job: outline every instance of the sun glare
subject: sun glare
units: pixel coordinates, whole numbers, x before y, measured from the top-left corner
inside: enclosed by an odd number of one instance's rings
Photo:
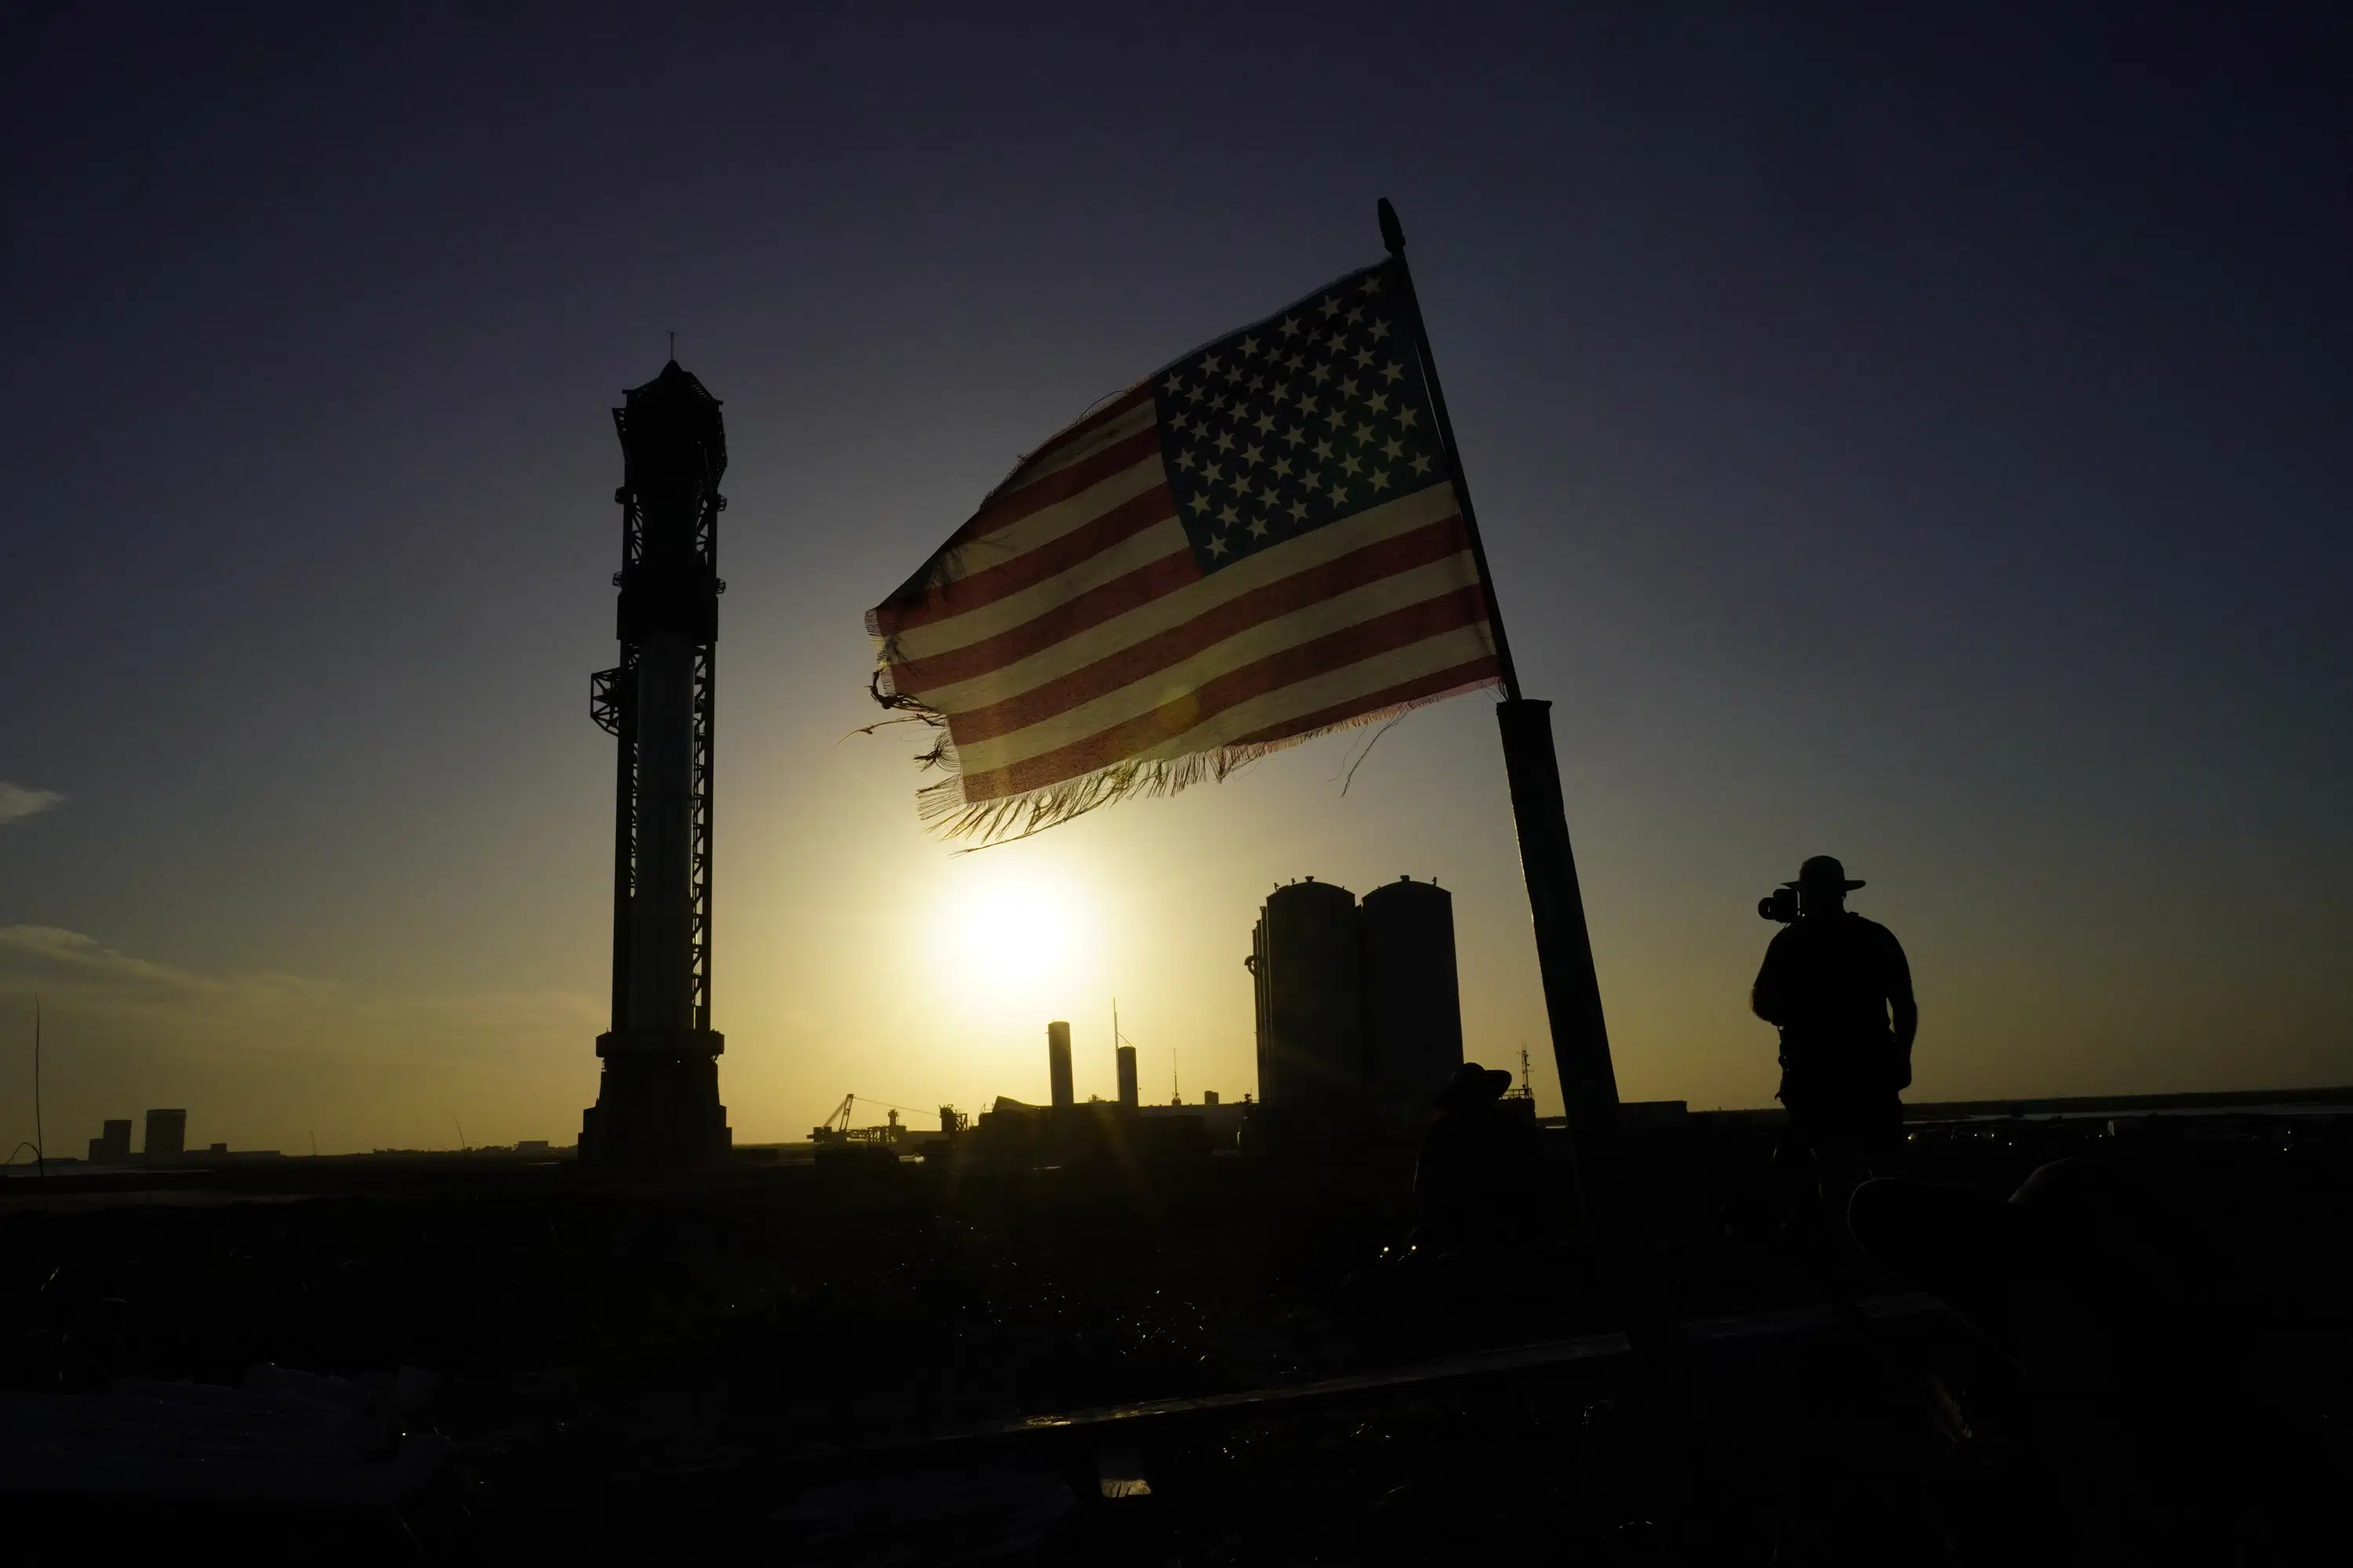
[[[1074,966],[1085,935],[1071,890],[1031,874],[997,873],[968,888],[952,907],[950,938],[969,978],[996,991],[1025,991],[1068,976]]]

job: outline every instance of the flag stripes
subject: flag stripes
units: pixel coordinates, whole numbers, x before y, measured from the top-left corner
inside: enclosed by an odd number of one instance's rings
[[[1487,600],[1454,488],[1434,444],[1419,371],[1393,355],[1382,269],[1372,269],[1202,351],[1093,411],[1027,458],[917,574],[867,618],[879,647],[878,696],[945,728],[932,759],[950,775],[923,792],[924,814],[993,834],[1023,805],[1030,829],[1137,789],[1174,789],[1274,747],[1498,681]]]

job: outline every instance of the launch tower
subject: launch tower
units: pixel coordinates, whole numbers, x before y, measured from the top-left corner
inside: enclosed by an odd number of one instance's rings
[[[615,1166],[693,1165],[720,1158],[731,1141],[715,1074],[723,1036],[711,1029],[712,829],[717,609],[716,539],[726,453],[719,401],[672,359],[653,381],[628,391],[614,416],[624,454],[622,567],[616,575],[620,664],[592,676],[592,717],[618,741],[610,1030],[596,1042],[602,1070],[597,1103],[585,1113],[579,1155],[584,1163]]]

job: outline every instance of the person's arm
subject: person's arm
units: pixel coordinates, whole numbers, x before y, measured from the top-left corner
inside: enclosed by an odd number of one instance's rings
[[[1752,1012],[1760,1018],[1778,1026],[1788,1022],[1788,1001],[1784,947],[1788,932],[1785,931],[1775,936],[1771,942],[1752,988]]]
[[[1889,952],[1888,999],[1891,1010],[1899,1070],[1899,1087],[1908,1087],[1912,1080],[1911,1054],[1918,1026],[1918,1012],[1906,957],[1896,938],[1890,932],[1887,942]]]

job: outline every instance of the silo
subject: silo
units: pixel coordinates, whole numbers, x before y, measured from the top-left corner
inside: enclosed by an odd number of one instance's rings
[[[1139,1101],[1136,1051],[1133,1045],[1121,1044],[1116,1047],[1116,1065],[1119,1105],[1124,1108],[1133,1110],[1138,1108]]]
[[[1256,973],[1262,997],[1260,1065],[1261,1102],[1272,1107],[1311,1106],[1350,1097],[1365,1080],[1356,905],[1347,888],[1310,879],[1276,889],[1264,906],[1259,927]]]
[[[1380,1097],[1404,1107],[1422,1108],[1464,1060],[1451,894],[1433,884],[1403,879],[1367,893],[1361,904],[1361,920],[1366,1032],[1371,1075]]]
[[[176,1156],[184,1153],[186,1117],[185,1108],[150,1108],[145,1114],[145,1133],[144,1152],[150,1156]]]
[[[1047,1025],[1051,1104],[1056,1109],[1068,1109],[1074,1104],[1070,1024],[1066,1022],[1055,1021]]]

